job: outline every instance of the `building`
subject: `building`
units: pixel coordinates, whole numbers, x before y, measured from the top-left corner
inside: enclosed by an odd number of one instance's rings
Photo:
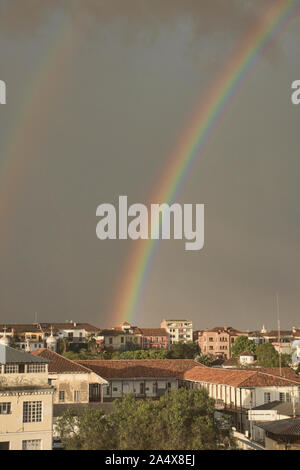
[[[0,450],[52,450],[52,444],[53,412],[53,399],[54,389],[48,383],[48,360],[14,349],[3,344],[0,344]]]
[[[187,370],[184,374],[180,385],[190,388],[196,388],[204,387],[208,392],[210,397],[216,399],[216,408],[226,413],[231,415],[236,429],[242,432],[249,432],[248,410],[260,405],[276,400],[281,401],[290,401],[292,395],[296,403],[300,401],[300,377],[288,368],[281,368],[281,374],[278,368],[244,369],[225,369],[203,368],[196,367],[193,369]]]
[[[193,325],[191,321],[187,320],[163,320],[161,323],[161,328],[165,329],[169,335],[170,340],[170,344],[183,343],[189,342],[193,341]]]
[[[181,378],[184,372],[195,367],[207,368],[192,360],[188,359],[175,359],[149,360],[95,360],[75,361],[78,363],[92,370],[102,378],[104,378],[109,383],[104,396],[104,401],[110,401],[116,398],[119,398],[129,393],[133,394],[137,398],[158,398],[169,389],[177,389]]]
[[[141,333],[141,341],[142,349],[168,349],[169,345],[169,336],[165,328],[138,328]]]
[[[265,450],[300,450],[300,418],[298,417],[296,418],[292,418],[284,419],[273,421],[269,421],[256,423],[256,427],[261,430],[262,434],[262,440]]]
[[[199,332],[198,339],[199,348],[202,354],[206,354],[214,357],[228,359],[232,356],[231,352],[235,339],[239,336],[248,336],[248,333],[242,332],[238,330],[228,326],[221,327],[216,327]]]
[[[132,345],[138,349],[168,349],[169,343],[169,336],[165,328],[141,328],[136,326],[132,326],[129,322],[124,322],[119,326],[117,326],[110,329],[104,329],[99,331],[96,338],[96,342],[98,346],[98,351],[104,348],[114,350],[124,350],[129,349]]]
[[[23,324],[12,324],[0,325],[0,337],[4,336],[5,333],[9,340],[9,341],[19,348],[27,351],[28,352],[43,348],[46,346],[48,337],[52,335],[56,341],[60,338],[62,339],[66,339],[71,349],[79,349],[87,345],[90,337],[98,335],[97,334],[100,329],[87,323],[66,322],[64,323],[45,323]]]
[[[254,354],[250,351],[244,351],[240,356],[236,357],[231,357],[230,359],[226,359],[221,365],[222,368],[232,368],[234,369],[244,367],[258,367],[256,359]]]
[[[48,349],[41,349],[32,353],[37,357],[48,360],[48,382],[55,388],[54,399],[54,404],[65,404],[97,402],[103,401],[104,389],[108,384],[108,382],[90,369],[74,361],[68,359]]]
[[[142,349],[142,335],[138,328],[134,326],[127,322],[123,322],[120,326],[108,329],[102,329],[98,331],[96,338],[96,342],[99,350],[105,348],[109,350],[125,350],[133,345],[138,349]]]

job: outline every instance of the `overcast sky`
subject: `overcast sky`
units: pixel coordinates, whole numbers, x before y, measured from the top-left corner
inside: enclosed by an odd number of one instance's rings
[[[84,0],[0,0],[0,78],[7,83],[7,105],[0,108],[0,322],[33,322],[37,311],[39,321],[86,321],[99,326],[112,326],[112,314],[119,296],[125,268],[134,249],[134,241],[101,241],[96,238],[96,207],[103,202],[117,203],[119,195],[128,194],[129,203],[148,201],[172,150],[185,130],[197,103],[204,100],[209,87],[221,72],[235,49],[277,0]],[[198,252],[186,252],[183,241],[164,241],[160,243],[135,321],[138,326],[158,326],[163,318],[186,318],[194,321],[195,329],[227,324],[241,329],[276,328],[275,292],[279,292],[282,327],[300,326],[300,174],[299,141],[300,107],[291,104],[291,82],[300,78],[300,10],[261,56],[200,155],[177,202],[205,203],[205,248]]]

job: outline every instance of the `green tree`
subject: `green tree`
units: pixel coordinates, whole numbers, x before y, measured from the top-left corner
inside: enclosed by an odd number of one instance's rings
[[[212,360],[208,355],[204,354],[201,354],[195,357],[195,361],[196,361],[204,365],[209,367],[211,366],[213,361]]]
[[[61,442],[66,450],[93,450],[114,449],[117,443],[110,421],[102,410],[98,410],[86,409],[77,416],[70,407],[57,422],[56,429],[60,437]]]
[[[69,347],[69,343],[67,339],[68,338],[58,338],[57,343],[57,352],[62,355],[68,351]]]
[[[69,409],[58,421],[57,430],[65,449],[91,449],[142,450],[215,449],[229,445],[233,445],[229,430],[216,423],[214,417],[214,400],[209,397],[206,389],[190,390],[183,388],[167,392],[157,401],[149,399],[137,400],[131,395],[127,395],[122,399],[114,401],[112,413],[105,416],[103,412],[87,409],[77,416]]]
[[[256,350],[257,360],[259,365],[263,367],[279,367],[279,356],[273,345],[270,343],[264,343],[257,346]]]
[[[233,357],[237,357],[245,351],[249,351],[253,353],[255,353],[256,347],[254,342],[246,337],[246,336],[241,335],[236,338],[233,344],[231,349]]]
[[[176,343],[171,345],[169,351],[168,357],[172,359],[194,359],[199,353],[199,346],[197,342],[189,342],[185,343]]]

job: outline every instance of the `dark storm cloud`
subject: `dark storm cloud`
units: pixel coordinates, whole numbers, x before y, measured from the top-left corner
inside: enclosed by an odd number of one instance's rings
[[[191,18],[196,32],[200,34],[209,32],[211,28],[218,29],[241,29],[246,28],[263,15],[271,7],[286,3],[286,0],[232,0],[199,0],[104,0],[0,0],[0,15],[1,27],[13,30],[16,34],[31,31],[49,18],[49,15],[58,10],[74,16],[86,14],[104,23],[119,20],[140,31],[151,24],[151,29],[155,23],[170,23],[178,18],[186,17]]]
[[[85,320],[100,326],[110,326],[112,308],[118,296],[124,268],[135,242],[101,242],[96,239],[96,206],[103,202],[115,203],[119,194],[127,194],[131,202],[146,202],[158,180],[165,160],[185,129],[195,105],[205,98],[206,91],[235,49],[272,6],[287,3],[274,0],[48,0],[0,0],[1,71],[9,86],[10,96],[7,107],[0,109],[0,144],[2,148],[19,117],[20,108],[37,77],[45,84],[47,80],[40,68],[52,57],[52,69],[44,68],[55,81],[58,93],[41,93],[39,106],[32,114],[29,101],[27,112],[32,120],[30,134],[18,158],[27,163],[16,187],[12,184],[13,202],[6,217],[1,221],[8,236],[0,242],[0,309],[2,321],[29,322],[38,311],[38,319],[48,321]],[[233,102],[190,175],[183,197],[185,203],[206,203],[206,238],[204,251],[194,254],[186,253],[181,242],[166,241],[160,244],[136,321],[141,326],[158,326],[163,316],[190,317],[197,327],[231,324],[239,328],[256,328],[263,321],[270,328],[274,327],[274,293],[279,289],[283,315],[282,324],[288,327],[297,323],[299,304],[300,254],[298,128],[300,110],[290,104],[290,83],[296,76],[299,53],[293,43],[294,34],[288,29],[268,51],[268,57],[275,60],[260,61]],[[68,26],[73,21],[71,36],[76,41],[68,65],[62,70],[54,67],[59,48],[51,49],[56,37],[61,41],[61,29]]]

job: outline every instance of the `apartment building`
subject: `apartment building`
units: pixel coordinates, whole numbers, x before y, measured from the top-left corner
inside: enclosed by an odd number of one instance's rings
[[[108,382],[90,369],[80,364],[66,358],[53,351],[44,348],[33,352],[36,357],[42,358],[48,360],[48,382],[55,388],[54,399],[54,404],[63,404],[67,405],[77,403],[82,403],[99,402],[103,401],[104,392],[103,390],[108,384]]]
[[[54,389],[48,383],[48,362],[45,358],[36,357],[30,354],[12,348],[0,342],[0,450],[52,450],[53,410],[53,399]]]
[[[248,333],[242,332],[234,328],[227,326],[221,327],[215,327],[211,329],[206,329],[199,332],[198,336],[198,340],[199,348],[202,354],[206,354],[218,358],[227,359],[231,358],[231,350],[235,340],[239,335],[248,336]]]
[[[187,320],[166,320],[164,319],[161,323],[161,328],[165,329],[169,335],[170,344],[174,344],[182,342],[183,343],[193,341],[193,325],[191,321]]]

